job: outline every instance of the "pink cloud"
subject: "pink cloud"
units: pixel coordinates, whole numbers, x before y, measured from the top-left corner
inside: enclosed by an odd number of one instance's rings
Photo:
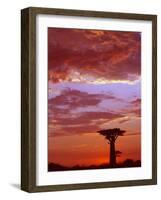
[[[119,113],[115,113],[111,111],[107,110],[103,110],[97,111],[95,109],[100,102],[105,99],[109,99],[114,101],[118,101],[119,99],[115,97],[110,94],[91,94],[77,90],[76,90],[67,89],[62,91],[60,95],[53,98],[49,100],[48,109],[48,115],[49,131],[50,135],[54,134],[55,135],[60,135],[81,134],[87,132],[96,132],[100,127],[103,123],[116,119],[123,117],[124,116]],[[81,108],[84,108],[89,106],[94,106],[92,111],[81,111]],[[79,112],[71,112],[77,108],[80,108]],[[60,134],[55,134],[55,133],[59,133]],[[50,125],[52,125],[52,129],[51,127]]]

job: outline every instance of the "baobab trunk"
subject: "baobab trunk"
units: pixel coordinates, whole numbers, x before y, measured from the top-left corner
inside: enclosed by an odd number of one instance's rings
[[[110,165],[111,167],[115,167],[116,165],[116,161],[115,148],[115,141],[111,141],[110,144]]]
[[[120,130],[119,128],[115,128],[113,129],[101,130],[97,132],[104,136],[107,141],[108,139],[108,144],[110,144],[110,167],[116,167],[116,155],[115,146],[115,142],[118,137],[119,136],[123,136],[123,133],[127,132],[123,130]]]

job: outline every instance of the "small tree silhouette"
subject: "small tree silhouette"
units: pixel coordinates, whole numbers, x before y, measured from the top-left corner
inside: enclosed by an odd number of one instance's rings
[[[127,132],[124,130],[119,129],[121,128],[115,128],[113,129],[101,130],[97,132],[104,136],[107,141],[108,139],[108,144],[110,144],[110,165],[111,167],[115,167],[116,165],[116,157],[117,151],[115,151],[115,142],[118,137],[119,136],[123,136],[123,133]]]

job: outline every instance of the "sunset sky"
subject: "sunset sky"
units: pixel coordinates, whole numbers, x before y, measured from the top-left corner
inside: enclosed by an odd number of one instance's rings
[[[48,162],[56,163],[67,166],[82,165],[97,165],[109,162],[109,146],[105,138],[96,132],[102,129],[115,128],[120,128],[126,131],[125,136],[119,137],[116,142],[116,149],[122,152],[121,156],[117,158],[117,163],[126,159],[141,160],[141,81],[141,34],[138,32],[131,32],[75,29],[61,28],[48,28],[48,112]]]

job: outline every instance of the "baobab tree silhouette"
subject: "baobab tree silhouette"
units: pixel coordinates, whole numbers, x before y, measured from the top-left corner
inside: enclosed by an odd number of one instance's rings
[[[118,137],[119,136],[123,136],[123,134],[127,131],[123,130],[119,129],[121,128],[113,128],[115,129],[111,129],[96,131],[99,133],[104,136],[107,141],[108,139],[108,144],[110,144],[110,165],[111,167],[115,167],[116,165],[116,157],[117,151],[115,151],[115,142]]]

